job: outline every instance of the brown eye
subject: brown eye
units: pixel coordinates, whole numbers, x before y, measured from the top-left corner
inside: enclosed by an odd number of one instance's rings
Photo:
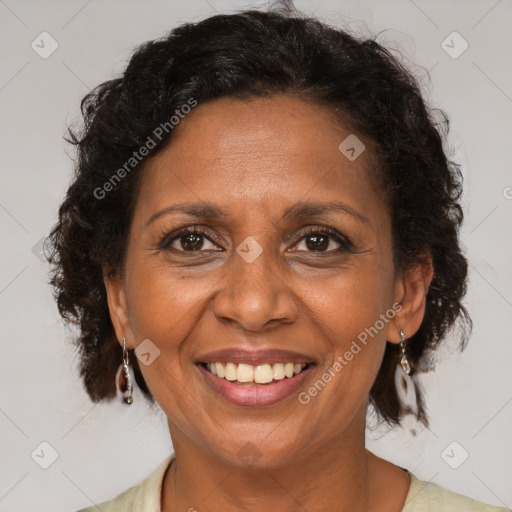
[[[329,236],[324,235],[320,234],[321,235],[309,235],[305,238],[306,242],[306,246],[312,251],[324,251],[328,249],[329,243]]]
[[[180,241],[181,247],[185,250],[199,250],[203,247],[204,241],[202,235],[192,234],[186,234],[188,235],[181,236],[177,239]]]
[[[303,251],[307,252],[326,253],[332,253],[337,252],[350,251],[353,246],[349,240],[335,230],[328,228],[321,229],[317,228],[315,229],[311,229],[305,233],[296,245],[293,252]]]
[[[190,228],[188,227],[165,236],[159,246],[159,249],[180,252],[189,252],[205,250],[222,250],[218,245],[212,242],[208,236],[203,231],[196,228]]]

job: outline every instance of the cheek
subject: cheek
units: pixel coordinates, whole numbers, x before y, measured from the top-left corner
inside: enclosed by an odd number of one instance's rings
[[[204,312],[206,291],[213,286],[214,280],[206,272],[202,278],[190,279],[185,279],[178,269],[173,271],[166,265],[153,265],[146,262],[134,262],[128,284],[129,308],[130,322],[137,342],[146,338],[151,338],[155,343],[163,344],[170,349],[176,348]]]
[[[357,256],[361,259],[353,267],[340,270],[328,280],[316,283],[309,282],[307,293],[303,293],[309,307],[318,319],[318,325],[324,329],[327,338],[335,338],[340,342],[331,344],[338,351],[346,350],[351,341],[357,339],[360,334],[375,326],[381,335],[385,337],[385,324],[378,319],[391,308],[393,295],[393,281],[392,268],[373,255]]]
[[[351,271],[341,272],[334,278],[324,285],[310,288],[308,296],[308,303],[314,312],[315,319],[322,333],[319,339],[325,340],[324,350],[329,353],[328,359],[312,384],[302,396],[301,403],[310,404],[329,424],[338,425],[348,419],[351,413],[365,406],[368,394],[380,367],[386,344],[386,327],[394,316],[395,311],[392,307],[392,269],[373,258],[368,258],[365,265]]]
[[[130,325],[136,346],[147,338],[160,349],[160,357],[165,358],[165,365],[172,368],[174,373],[179,362],[180,344],[187,335],[200,314],[201,303],[200,299],[202,288],[191,285],[181,278],[178,272],[170,272],[168,267],[151,265],[146,261],[132,261],[127,270],[126,288]],[[140,365],[142,371],[152,372],[152,368]]]
[[[177,272],[170,272],[169,268],[151,266],[147,264],[133,265],[128,285],[130,323],[136,345],[148,338],[157,348],[160,354],[150,365],[138,364],[147,385],[163,411],[171,411],[174,420],[182,424],[189,424],[189,411],[197,407],[197,403],[191,397],[189,385],[194,368],[190,363],[192,357],[191,348],[186,341],[205,314],[204,293],[213,283],[207,285],[208,277],[194,284],[190,280],[182,279]]]

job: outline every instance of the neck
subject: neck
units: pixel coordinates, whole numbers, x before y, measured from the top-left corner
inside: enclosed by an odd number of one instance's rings
[[[266,508],[275,512],[295,512],[299,510],[345,511],[382,509],[382,478],[378,475],[390,470],[385,465],[394,466],[379,459],[364,448],[364,416],[361,425],[325,443],[303,451],[301,455],[275,467],[259,468],[257,462],[252,466],[232,465],[211,451],[195,443],[175,428],[171,431],[176,457],[165,476],[162,488],[162,512],[208,510],[213,512],[229,510],[259,511]],[[403,503],[405,495],[402,488],[402,497],[398,496]],[[397,502],[396,510],[401,510]]]

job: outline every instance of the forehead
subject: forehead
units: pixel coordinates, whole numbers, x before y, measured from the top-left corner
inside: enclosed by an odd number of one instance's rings
[[[171,201],[218,201],[228,209],[233,208],[241,215],[245,209],[264,208],[268,211],[303,200],[342,200],[356,209],[373,197],[375,205],[382,207],[372,174],[372,156],[368,143],[357,159],[350,159],[338,148],[344,141],[356,137],[361,143],[357,151],[364,147],[361,138],[337,120],[327,107],[283,95],[251,100],[224,98],[200,104],[182,120],[167,147],[148,162],[143,172],[140,198],[141,206],[149,214],[151,209],[166,207]]]

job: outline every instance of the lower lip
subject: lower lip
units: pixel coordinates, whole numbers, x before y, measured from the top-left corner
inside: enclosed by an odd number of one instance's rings
[[[198,363],[197,367],[205,379],[208,386],[230,402],[238,406],[257,407],[272,405],[293,395],[301,386],[304,380],[312,370],[312,365],[305,369],[301,373],[289,378],[285,377],[284,379],[266,384],[257,384],[253,383],[249,385],[236,383],[216,376],[211,373],[202,365]]]

